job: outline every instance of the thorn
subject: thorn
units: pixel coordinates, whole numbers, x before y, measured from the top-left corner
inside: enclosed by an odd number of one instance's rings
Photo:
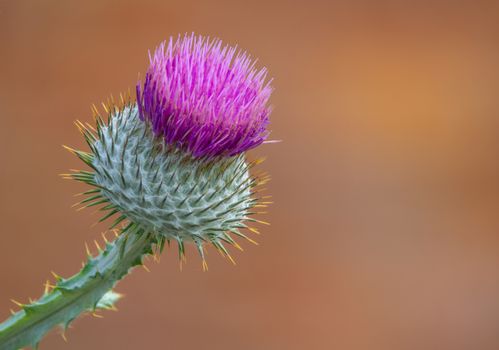
[[[242,247],[236,242],[233,242],[232,245],[237,249],[241,251],[244,251]]]
[[[106,235],[105,237],[105,232],[102,232],[101,234],[103,239],[107,245],[107,243],[109,243],[109,241],[108,241]]]
[[[142,266],[146,271],[150,273],[151,272],[149,268],[144,264]]]
[[[53,271],[51,271],[51,273],[57,281],[63,280],[62,279],[62,277],[57,274]]]
[[[92,257],[92,255],[88,246],[87,242],[85,242],[85,246],[87,257]]]
[[[13,303],[18,306],[22,308],[24,305],[21,303],[13,299],[10,299],[12,303]]]
[[[68,146],[64,145],[61,146],[70,152],[70,153],[75,154],[76,150],[75,150],[72,148]]]
[[[11,309],[10,308],[10,312],[13,316],[15,313],[15,311]]]
[[[101,247],[100,246],[97,241],[98,240],[94,240],[94,243],[97,248],[99,252],[102,251]]]
[[[254,221],[258,223],[270,226],[270,222],[269,224],[268,222],[255,219],[252,219],[252,221]]]
[[[86,126],[84,127],[87,127],[93,131],[93,132],[97,133],[97,131],[92,125],[87,122],[85,124]]]
[[[98,314],[95,312],[93,312],[92,315],[93,316],[97,318],[103,318],[103,316]]]
[[[269,183],[271,179],[269,178],[264,178],[266,179],[257,180],[257,186],[265,185],[265,184]]]
[[[105,111],[105,112],[109,114],[109,111],[105,103],[103,102],[101,103]]]
[[[65,332],[63,332],[62,331],[61,336],[66,343],[68,342],[67,338],[66,337]]]
[[[203,271],[206,272],[208,271],[208,265],[206,261],[206,260],[203,259],[202,262]]]
[[[259,235],[261,234],[256,228],[252,227],[247,227],[247,229],[256,234]]]
[[[258,246],[259,244],[259,243],[247,237],[246,236],[246,240],[247,240],[251,243]]]
[[[54,289],[54,286],[50,284],[49,280],[46,280],[45,284],[44,285],[44,294],[48,294],[53,287]]]
[[[235,260],[231,257],[231,255],[227,253],[226,255],[228,259],[232,262],[233,265],[237,265],[236,264]]]

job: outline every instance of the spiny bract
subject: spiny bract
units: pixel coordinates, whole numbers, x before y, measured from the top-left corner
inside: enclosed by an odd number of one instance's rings
[[[120,108],[108,106],[109,114],[107,123],[103,122],[101,117],[97,116],[97,126],[96,135],[89,127],[79,124],[93,153],[74,151],[77,155],[95,170],[95,172],[80,171],[70,176],[75,179],[89,183],[98,189],[86,192],[91,196],[80,203],[86,206],[102,205],[107,214],[101,219],[104,220],[116,214],[117,218],[112,225],[113,228],[126,219],[146,231],[178,243],[180,256],[184,255],[184,241],[191,241],[195,243],[204,261],[203,242],[209,242],[225,255],[230,257],[223,244],[225,242],[239,247],[230,234],[234,234],[254,242],[239,230],[247,227],[254,232],[257,230],[248,227],[246,222],[259,220],[250,217],[254,205],[265,206],[253,197],[254,187],[265,182],[266,178],[257,179],[250,174],[250,168],[258,162],[248,163],[244,154],[228,157],[195,157],[188,151],[167,144],[163,138],[155,136],[150,123],[139,119],[137,105],[128,103]]]

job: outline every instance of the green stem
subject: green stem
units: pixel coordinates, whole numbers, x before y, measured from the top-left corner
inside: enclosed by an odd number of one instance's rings
[[[112,308],[119,295],[111,291],[116,282],[126,275],[131,268],[142,263],[142,257],[146,254],[152,254],[153,244],[158,243],[156,237],[152,234],[145,233],[143,230],[132,225],[131,229],[117,237],[113,242],[107,243],[105,249],[96,257],[89,256],[87,263],[79,273],[67,279],[58,278],[57,284],[51,291],[46,293],[38,300],[31,304],[22,306],[22,310],[14,314],[0,325],[0,350],[11,350],[29,346],[36,347],[43,336],[55,326],[61,325],[65,330],[70,323],[82,313],[103,308]]]

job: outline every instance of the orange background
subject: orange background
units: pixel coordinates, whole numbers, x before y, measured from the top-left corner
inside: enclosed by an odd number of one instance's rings
[[[233,252],[239,265],[233,266],[209,250],[210,272],[202,273],[199,259],[191,249],[188,263],[180,273],[175,250],[167,250],[160,263],[148,262],[151,274],[139,268],[116,288],[127,296],[119,304],[119,313],[105,312],[103,320],[85,316],[67,333],[68,345],[54,332],[42,342],[42,349],[343,349],[395,350],[416,349],[499,349],[499,39],[499,3],[476,1],[170,1],[135,1],[0,1],[0,277],[0,318],[8,317],[11,297],[26,303],[28,297],[38,297],[51,269],[66,277],[77,271],[84,256],[84,243],[100,237],[106,226],[90,227],[99,217],[90,210],[76,213],[71,207],[83,185],[61,180],[57,174],[82,165],[60,145],[85,147],[73,120],[91,121],[90,105],[134,87],[139,72],[143,74],[148,64],[147,51],[169,36],[191,31],[217,37],[248,50],[274,77],[272,136],[284,142],[260,147],[251,154],[269,156],[261,167],[274,176],[269,188],[275,202],[266,218],[273,226],[261,228],[260,247],[244,244],[245,253]]]

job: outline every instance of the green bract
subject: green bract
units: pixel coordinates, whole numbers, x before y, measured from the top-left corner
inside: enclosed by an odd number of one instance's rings
[[[223,241],[233,242],[228,234],[241,228],[255,202],[251,197],[251,190],[256,180],[251,177],[244,155],[203,159],[194,157],[188,151],[184,151],[179,147],[167,146],[163,138],[155,137],[148,122],[139,120],[136,106],[132,106],[115,113],[109,124],[101,127],[98,140],[93,143],[93,153],[92,167],[96,170],[92,180],[102,190],[91,198],[94,204],[109,201],[109,215],[118,214],[117,222],[127,218],[147,231],[178,242],[181,247],[184,241],[194,241],[202,253],[202,242],[209,242],[220,248]]]

